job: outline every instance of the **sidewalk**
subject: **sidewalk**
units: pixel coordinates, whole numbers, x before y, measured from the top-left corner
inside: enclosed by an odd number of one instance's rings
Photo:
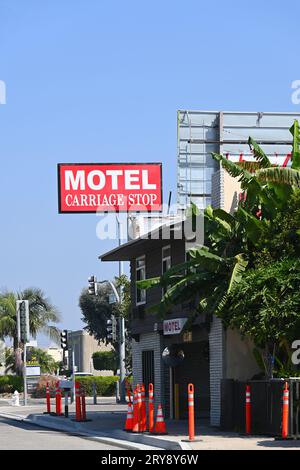
[[[187,442],[188,425],[186,421],[166,420],[168,435],[164,436],[155,436],[148,434],[135,434],[123,432],[127,409],[126,405],[116,404],[114,398],[102,398],[97,400],[99,404],[93,405],[92,399],[87,398],[87,418],[92,421],[80,423],[73,421],[75,414],[74,405],[70,405],[69,410],[70,417],[68,418],[44,415],[45,404],[41,404],[41,400],[31,400],[31,404],[26,407],[0,406],[0,416],[11,419],[24,420],[42,426],[66,432],[78,434],[93,439],[108,443],[113,443],[122,448],[140,450],[150,450],[161,449],[174,450],[178,449],[189,450],[268,450],[300,449],[300,441],[277,441],[270,437],[257,436],[253,437],[247,437],[231,432],[224,432],[210,426],[206,419],[196,423],[196,436],[194,442]],[[51,400],[53,411],[54,409],[54,400]]]

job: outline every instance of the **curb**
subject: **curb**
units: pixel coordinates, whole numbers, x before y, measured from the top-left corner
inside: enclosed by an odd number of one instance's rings
[[[0,410],[0,417],[39,426],[42,427],[68,433],[77,436],[86,438],[93,441],[102,442],[106,444],[111,444],[129,450],[147,450],[176,449],[181,449],[180,444],[176,441],[170,441],[154,438],[143,439],[147,436],[132,436],[141,438],[139,442],[129,439],[122,439],[123,435],[122,436],[123,431],[115,433],[115,437],[109,435],[92,433],[92,432],[83,431],[80,424],[75,423],[75,427],[66,426],[62,423],[58,423],[43,417],[33,415],[34,418],[2,412]],[[127,433],[124,432],[124,433],[127,438]],[[160,446],[161,443],[163,447]],[[132,437],[128,434],[128,436]]]

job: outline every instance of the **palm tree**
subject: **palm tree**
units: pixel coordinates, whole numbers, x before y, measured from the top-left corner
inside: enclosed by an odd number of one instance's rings
[[[9,338],[13,340],[13,347],[16,354],[16,367],[18,371],[20,371],[21,365],[21,359],[17,336],[16,300],[22,300],[29,300],[29,325],[30,333],[34,339],[38,333],[44,333],[52,339],[57,341],[59,337],[60,331],[53,323],[57,323],[60,319],[58,311],[52,304],[49,299],[45,297],[43,291],[37,288],[28,288],[23,291],[15,293],[13,292],[5,292],[0,295],[0,338],[2,339]]]
[[[40,365],[42,373],[47,373],[51,374],[56,372],[59,367],[59,362],[57,362],[45,351],[39,348],[30,347],[28,352],[30,356],[32,361],[36,362],[36,364]],[[5,368],[6,366],[5,373],[9,371],[16,372],[16,358],[14,352],[11,350],[7,349],[6,353]]]

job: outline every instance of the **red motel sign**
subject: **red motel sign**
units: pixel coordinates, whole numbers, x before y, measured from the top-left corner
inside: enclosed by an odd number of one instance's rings
[[[59,213],[81,213],[142,211],[140,212],[160,211],[162,207],[162,163],[132,163],[96,164],[79,163],[73,164],[63,163],[58,165],[58,197]]]

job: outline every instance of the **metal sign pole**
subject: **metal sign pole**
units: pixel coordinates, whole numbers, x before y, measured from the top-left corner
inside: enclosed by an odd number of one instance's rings
[[[27,378],[26,361],[26,351],[27,351],[26,347],[26,343],[24,343],[24,348],[23,355],[24,353],[23,368],[23,374],[24,392],[24,406],[27,406]]]

